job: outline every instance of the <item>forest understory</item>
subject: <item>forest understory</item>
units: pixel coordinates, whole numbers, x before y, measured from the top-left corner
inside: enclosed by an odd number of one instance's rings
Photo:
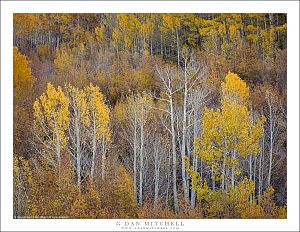
[[[14,108],[14,187],[14,218],[279,218],[287,218],[287,14],[208,14],[14,14],[13,68]]]

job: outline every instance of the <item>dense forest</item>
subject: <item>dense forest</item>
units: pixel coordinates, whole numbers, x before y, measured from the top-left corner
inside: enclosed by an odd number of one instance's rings
[[[14,114],[14,218],[286,218],[287,204],[287,43],[287,14],[266,14],[14,14],[13,68]]]

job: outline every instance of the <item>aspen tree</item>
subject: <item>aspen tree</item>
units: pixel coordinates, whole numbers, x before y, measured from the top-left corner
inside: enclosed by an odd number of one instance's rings
[[[230,73],[226,77],[226,82],[222,84],[222,108],[215,110],[205,109],[203,121],[203,130],[201,138],[201,141],[197,139],[195,143],[199,156],[207,162],[217,173],[217,179],[221,178],[221,187],[224,191],[226,186],[225,187],[227,181],[231,180],[231,186],[235,187],[235,177],[240,171],[235,169],[239,162],[239,157],[246,157],[250,155],[257,155],[260,151],[259,140],[262,138],[264,131],[263,127],[264,117],[260,120],[254,120],[251,116],[247,106],[249,91],[246,83],[239,78],[236,74]],[[231,178],[226,170],[227,165],[231,168]]]
[[[29,62],[26,56],[21,54],[18,50],[18,48],[14,47],[13,50],[13,83],[14,95],[14,99],[18,101],[24,99],[25,96],[31,89],[35,79],[32,75],[30,65],[29,67]]]
[[[96,157],[98,151],[98,147],[101,146],[101,176],[103,181],[105,174],[105,167],[106,153],[108,148],[108,144],[110,140],[109,117],[110,112],[108,106],[104,103],[104,99],[103,95],[100,91],[99,87],[91,84],[84,89],[87,95],[87,107],[89,114],[90,125],[91,129],[90,130],[92,141],[92,157],[90,173],[92,180],[94,176]]]
[[[67,143],[68,137],[66,136],[66,132],[68,128],[70,122],[69,117],[69,100],[63,92],[60,86],[56,89],[51,83],[48,83],[46,92],[41,95],[39,99],[34,102],[34,134],[38,144],[42,145],[42,147],[37,148],[39,153],[53,165],[57,165],[60,166],[62,150],[64,149]]]
[[[82,174],[81,169],[82,171],[82,161],[84,154],[84,148],[83,148],[85,141],[86,133],[86,127],[90,126],[90,121],[88,115],[88,111],[86,99],[86,94],[84,91],[72,86],[67,86],[66,88],[70,103],[70,123],[69,130],[71,141],[71,152],[74,156],[76,161],[77,185],[79,187],[81,183]]]

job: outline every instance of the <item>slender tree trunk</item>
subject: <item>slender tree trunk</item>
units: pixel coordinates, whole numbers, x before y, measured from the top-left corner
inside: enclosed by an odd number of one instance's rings
[[[249,180],[252,180],[252,154],[250,154],[249,159]]]
[[[170,180],[170,176],[169,171],[170,173],[171,159],[171,154],[169,150],[168,155],[168,159],[167,174],[167,184],[166,195],[165,206],[168,207],[169,192]]]
[[[211,170],[212,180],[212,190],[215,191],[215,178],[213,166]]]
[[[178,69],[180,66],[180,48],[179,39],[179,35],[177,27],[176,27],[175,31],[176,29],[176,34],[177,48],[177,55]]]
[[[249,180],[252,180],[252,154],[250,154],[249,159]],[[253,201],[253,197],[251,194],[250,199],[251,204]]]
[[[262,181],[261,177],[262,163],[262,151],[260,154],[259,160],[258,179],[259,177],[258,184],[259,184],[258,187],[258,196],[261,196],[262,188]]]
[[[256,190],[255,192],[256,186],[256,170],[257,156],[256,157],[255,155],[254,160],[253,175],[254,187],[253,200],[256,195]]]
[[[137,123],[136,112],[134,112],[134,136],[133,147],[134,151],[133,164],[133,173],[134,189],[134,195],[136,203],[137,201]]]
[[[105,138],[103,134],[102,143],[102,163],[101,167],[102,165],[102,170],[101,174],[102,180],[104,180],[105,174],[105,162],[106,158],[105,143]]]
[[[264,153],[265,141],[265,133],[263,136],[263,140],[262,147],[263,145],[262,152],[262,163],[261,178],[261,182],[262,180],[261,185],[261,192],[262,190],[261,194],[264,190],[264,182],[265,184],[264,177],[264,159],[265,161],[264,157]]]
[[[181,153],[182,171],[182,176],[184,193],[185,205],[187,206],[189,203],[188,188],[186,178],[185,161],[186,141],[186,132],[187,114],[187,105],[188,95],[187,76],[187,61],[185,58],[184,67],[184,97],[183,116],[182,135]]]
[[[271,182],[272,166],[273,150],[273,122],[272,107],[270,101],[271,100],[268,100],[269,110],[269,119],[270,135],[270,145],[269,162],[268,179],[267,183],[269,188]]]
[[[56,132],[56,150],[58,162],[58,166],[60,167],[61,163],[61,152],[60,141],[60,137],[59,132]]]
[[[60,36],[58,34],[56,44],[56,48],[59,49],[60,41]]]
[[[158,197],[159,191],[159,187],[160,171],[160,161],[158,151],[158,149],[155,149],[155,183],[154,200],[154,208],[158,207],[157,206]]]
[[[75,125],[76,141],[76,156],[77,178],[77,186],[79,187],[81,183],[81,158],[80,141],[80,132],[78,118],[76,118],[75,121]]]
[[[222,184],[221,187],[223,191],[225,188],[225,178],[226,164],[226,155],[225,153],[223,159],[222,174]]]
[[[163,59],[163,43],[162,34],[161,37],[161,56]]]
[[[196,195],[194,190],[192,188],[191,193],[191,208],[194,208],[195,207],[196,199]],[[193,170],[197,172],[197,168],[198,162],[197,157],[193,156]],[[202,178],[202,176],[199,177]],[[201,183],[202,185],[202,180]]]
[[[204,182],[204,177],[203,177],[203,162],[202,162],[202,159],[200,157],[199,160],[200,160],[200,175],[201,175],[201,182],[203,183]],[[196,167],[196,168],[198,168]],[[196,170],[197,170],[197,169]]]
[[[91,177],[92,181],[94,177],[95,161],[97,147],[96,140],[96,128],[95,119],[95,115],[94,115],[95,113],[93,112],[93,132],[92,147],[92,158],[91,173]]]
[[[174,116],[173,101],[172,96],[170,96],[170,102],[171,124],[172,142],[172,157],[173,165],[172,169],[173,183],[173,188],[174,206],[175,212],[178,212],[179,210],[178,200],[177,193],[177,185],[176,180],[177,182],[176,173],[176,166],[177,168],[176,161],[176,144],[175,125]]]
[[[140,127],[141,129],[140,134],[141,132],[140,139],[140,176],[139,193],[139,202],[140,206],[142,206],[143,200],[143,168],[144,170],[143,161],[143,157],[144,139],[144,121],[143,117],[144,111],[143,105],[142,107],[142,117]]]
[[[235,185],[235,166],[232,167],[231,178],[231,185],[233,189]],[[233,157],[232,157],[234,161],[236,155],[236,151],[234,149],[233,153]]]
[[[196,106],[197,102],[195,100],[193,101],[194,105],[193,123],[193,130],[194,140],[195,142],[195,138],[198,138],[198,122],[197,124],[198,118],[198,114]],[[195,207],[196,197],[195,191],[192,188],[191,193],[191,208],[193,208]],[[193,171],[197,172],[198,158],[193,153]],[[202,178],[202,174],[200,174],[200,178]]]

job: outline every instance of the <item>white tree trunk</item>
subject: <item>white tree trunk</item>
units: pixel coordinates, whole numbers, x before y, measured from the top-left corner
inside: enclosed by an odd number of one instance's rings
[[[180,66],[180,51],[179,36],[178,30],[176,27],[175,31],[176,29],[176,35],[177,49],[177,55],[178,69]]]
[[[60,136],[58,132],[56,132],[56,150],[58,162],[58,166],[60,167],[61,163],[61,153],[60,149],[61,151],[60,142]]]
[[[155,178],[154,176],[155,182],[154,199],[154,208],[158,207],[157,206],[158,197],[159,193],[159,189],[160,173],[160,168],[161,158],[159,157],[159,153],[158,148],[155,148],[154,154],[155,162]],[[156,145],[158,145],[157,143]]]
[[[92,158],[91,173],[91,177],[92,181],[94,177],[95,161],[97,147],[96,140],[96,127],[94,114],[95,114],[93,111],[93,132],[92,147]]]
[[[144,118],[143,120],[144,112],[144,106],[142,106],[142,116],[140,126],[140,160],[140,171],[139,194],[139,203],[141,207],[143,203],[143,171],[144,167],[143,162],[143,158],[144,140]]]
[[[134,196],[136,203],[137,201],[137,125],[136,110],[134,113],[134,130],[133,147],[134,152],[133,163],[133,172]]]
[[[254,160],[253,175],[254,187],[253,200],[256,194],[256,190],[255,192],[256,186],[256,168],[257,164],[256,166],[257,160],[257,155],[256,157],[255,155]]]
[[[268,174],[267,185],[270,186],[271,182],[272,166],[273,150],[273,118],[272,109],[272,105],[270,101],[270,99],[268,96],[269,115],[269,121],[270,137],[270,145],[269,162],[269,167]]]
[[[75,120],[75,127],[76,143],[76,162],[77,178],[77,186],[79,187],[81,183],[81,159],[80,142],[80,131],[78,119],[77,117]]]
[[[106,149],[105,142],[105,138],[103,134],[102,143],[102,162],[101,169],[102,167],[101,176],[103,181],[105,177],[105,166],[106,154],[105,147]]]
[[[235,166],[232,167],[231,176],[231,185],[234,189],[235,181]],[[234,160],[236,155],[236,151],[234,149],[233,154],[233,160]]]
[[[167,174],[167,180],[166,193],[165,206],[168,207],[169,193],[170,180],[170,176],[169,171],[170,173],[171,159],[171,154],[169,150],[168,155],[168,162],[167,171],[166,176]]]
[[[188,92],[188,88],[187,83],[188,85],[187,74],[187,59],[185,59],[184,66],[184,93],[183,116],[182,135],[181,151],[182,173],[183,186],[185,203],[186,207],[189,203],[188,188],[186,178],[185,161],[186,141],[187,121],[187,110]]]
[[[174,116],[173,101],[172,96],[170,96],[170,108],[171,124],[172,142],[172,157],[173,165],[172,169],[173,185],[173,190],[174,206],[175,212],[178,212],[179,210],[178,200],[177,193],[177,185],[176,180],[177,182],[176,173],[176,144],[175,125]]]

